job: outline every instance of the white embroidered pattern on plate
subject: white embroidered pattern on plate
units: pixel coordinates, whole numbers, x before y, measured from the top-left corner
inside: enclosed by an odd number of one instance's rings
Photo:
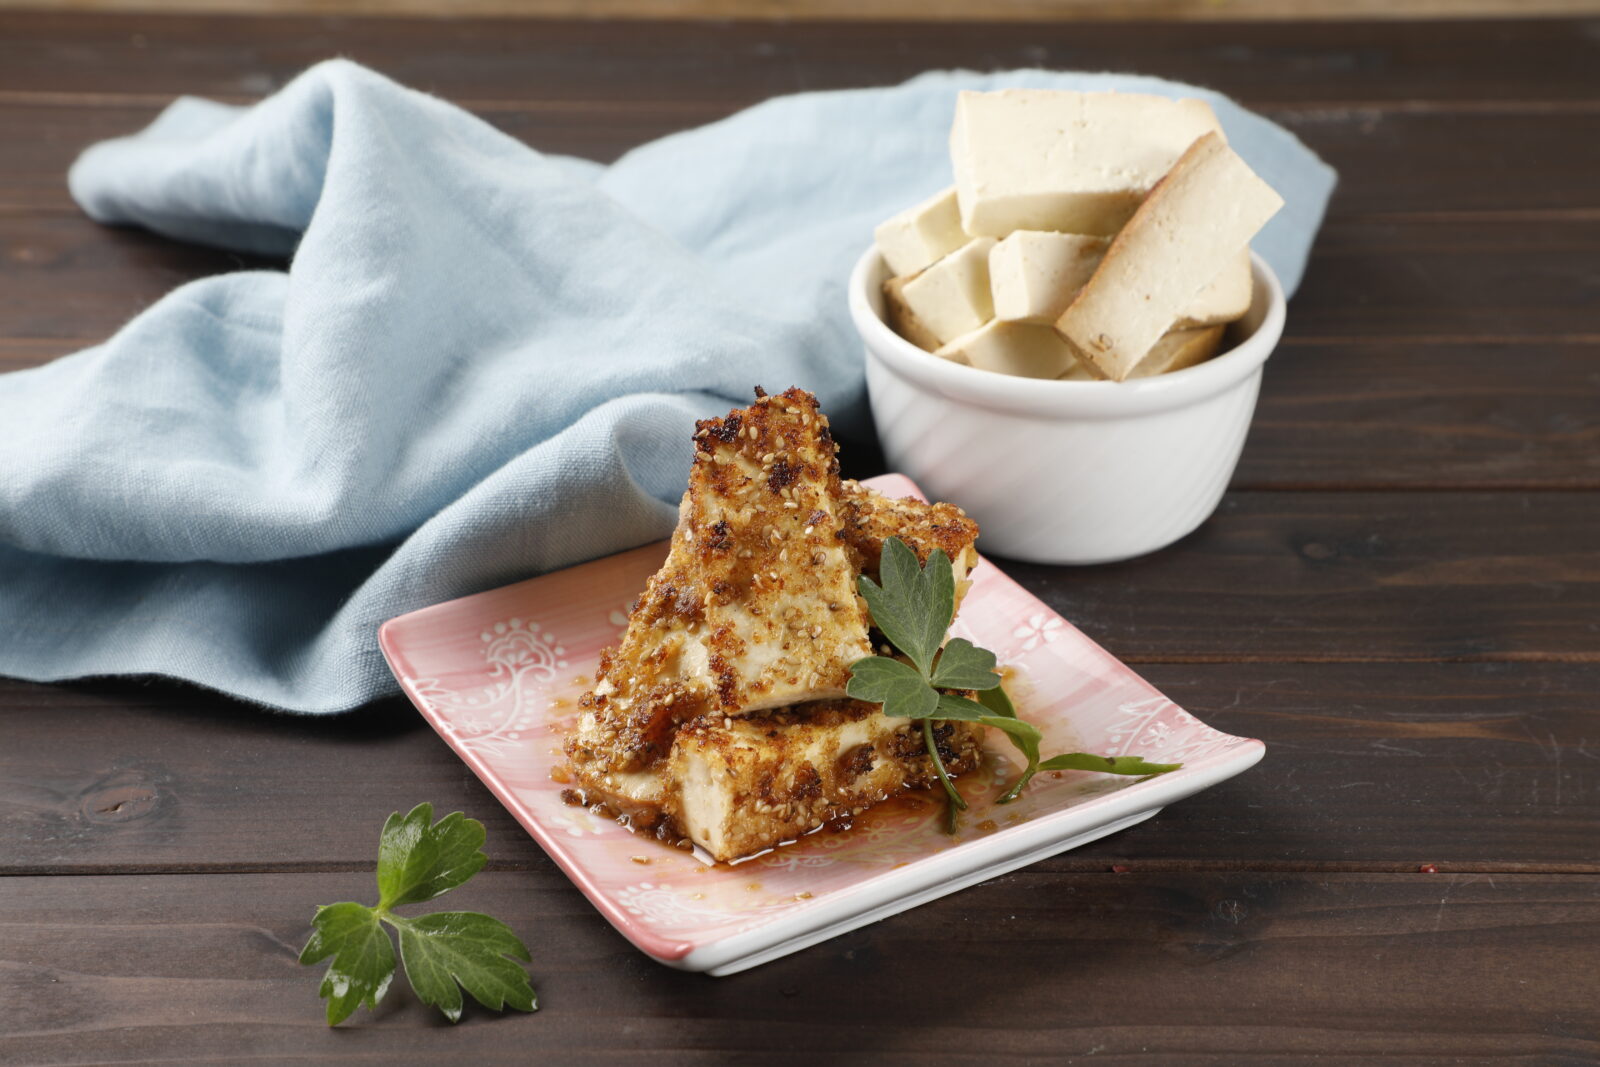
[[[530,707],[528,683],[548,683],[569,666],[565,647],[539,624],[514,617],[485,627],[479,637],[490,683],[469,692],[456,692],[432,678],[417,679],[412,685],[417,696],[443,716],[444,728],[452,733],[463,747],[500,756],[520,746],[523,732],[534,724],[534,713]]]

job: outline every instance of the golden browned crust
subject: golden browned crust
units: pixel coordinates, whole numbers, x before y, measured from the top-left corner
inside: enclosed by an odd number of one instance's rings
[[[568,745],[577,771],[596,761],[611,769],[637,769],[666,753],[674,723],[704,713],[730,715],[843,693],[852,661],[869,654],[866,610],[854,591],[859,567],[842,539],[836,446],[812,395],[793,389],[697,425],[695,461],[667,560],[635,604],[620,646],[603,654],[594,689],[582,698],[586,726]]]
[[[878,706],[847,699],[809,704],[735,719],[707,716],[681,725],[673,745],[668,775],[680,787],[666,791],[665,809],[674,826],[718,860],[731,860],[760,851],[858,813],[897,793],[936,784],[937,776],[918,722],[886,717]],[[969,722],[936,722],[935,741],[948,773],[958,775],[976,770],[981,760],[982,728]]]
[[[964,564],[968,568],[976,562],[973,547],[979,531],[978,525],[958,506],[942,502],[928,503],[913,497],[889,498],[853,480],[843,480],[840,484],[844,503],[842,536],[857,554],[862,572],[876,580],[883,542],[891,536],[900,537],[924,564],[935,549],[942,549],[959,568]]]
[[[943,548],[957,568],[959,598],[975,558],[976,524],[955,506],[893,499],[838,477],[837,448],[811,394],[794,389],[697,425],[695,461],[668,556],[636,602],[620,644],[602,653],[594,688],[580,699],[579,727],[565,741],[575,785],[572,801],[601,806],[635,828],[676,844],[691,837],[721,860],[747,855],[936,779],[918,726],[843,696],[852,662],[870,654],[867,608],[854,591],[859,574],[876,575],[885,538],[899,535],[923,561]],[[952,775],[976,768],[981,730],[969,724],[939,723],[935,734]]]

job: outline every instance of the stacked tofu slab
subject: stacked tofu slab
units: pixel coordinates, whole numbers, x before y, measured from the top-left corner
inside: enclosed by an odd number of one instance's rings
[[[884,285],[886,319],[903,337],[937,356],[986,370],[1035,378],[1126,380],[1179,370],[1210,358],[1221,345],[1225,326],[1249,311],[1253,287],[1248,243],[1283,202],[1230,148],[1208,103],[1137,94],[1006,90],[960,93],[950,136],[955,185],[878,226],[875,240],[893,276]]]
[[[935,773],[917,725],[845,696],[851,663],[873,653],[871,616],[856,591],[860,575],[875,575],[884,540],[897,535],[923,560],[942,548],[956,569],[958,603],[975,556],[976,524],[952,505],[892,499],[840,477],[829,425],[810,394],[793,389],[697,426],[695,462],[666,561],[636,601],[619,644],[603,653],[594,686],[580,701],[579,721],[565,743],[579,803],[600,805],[638,829],[701,847],[717,860],[730,860],[789,840],[905,789],[932,783]],[[959,722],[939,725],[941,756],[956,774],[977,767],[980,729]]]

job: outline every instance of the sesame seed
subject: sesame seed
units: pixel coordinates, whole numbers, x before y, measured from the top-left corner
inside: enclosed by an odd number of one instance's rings
[[[775,572],[769,572],[769,577],[774,581],[778,580],[778,574]]]
[[[787,562],[787,549],[780,550],[779,557],[778,557],[780,562]]]
[[[761,457],[763,464],[771,464],[775,458],[775,454],[770,452],[765,454]]]
[[[799,504],[792,500],[788,500],[783,502],[783,507],[787,509],[798,509]]]

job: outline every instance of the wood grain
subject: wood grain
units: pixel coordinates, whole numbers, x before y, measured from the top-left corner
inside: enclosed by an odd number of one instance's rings
[[[179,93],[252,100],[280,86],[307,65],[334,55],[350,56],[409,85],[457,100],[559,106],[603,99],[656,109],[688,103],[732,109],[779,93],[898,82],[927,69],[1031,67],[1141,72],[1214,87],[1251,104],[1385,104],[1436,101],[1507,103],[1548,100],[1593,101],[1597,40],[1582,20],[1432,21],[1370,25],[1332,21],[1311,27],[1265,24],[978,23],[958,27],[900,22],[656,22],[619,27],[597,19],[543,20],[202,17],[106,14],[87,19],[60,13],[0,12],[0,94],[25,93],[37,101],[66,93],[162,102]]]
[[[1336,220],[1365,215],[1439,217],[1456,224],[1483,216],[1515,224],[1542,219],[1600,219],[1592,174],[1600,170],[1600,140],[1590,136],[1600,118],[1600,104],[1507,101],[1475,108],[1417,102],[1391,107],[1347,104],[1267,108],[1263,113],[1295,133],[1342,174],[1333,210]],[[66,190],[66,170],[82,149],[93,142],[135,132],[153,120],[166,100],[131,101],[118,97],[39,101],[0,93],[0,136],[11,149],[0,160],[0,216],[25,212],[77,213]],[[497,128],[541,150],[609,162],[640,143],[723,118],[739,108],[729,100],[677,101],[600,99],[567,95],[555,100],[515,102],[458,101]],[[1415,162],[1403,169],[1388,165],[1401,152]],[[1536,181],[1517,180],[1529,169],[1538,175]]]
[[[492,1016],[470,1005],[463,1024],[452,1029],[397,983],[379,1010],[333,1032],[322,1026],[316,974],[294,962],[315,905],[370,894],[370,874],[8,879],[0,904],[0,1047],[14,1063],[180,1059],[233,1062],[288,1057],[318,1061],[503,1057],[510,1051],[557,1063],[678,1063],[759,1047],[762,1063],[983,1063],[1115,1056],[1160,1063],[1267,1063],[1324,1052],[1345,1061],[1403,1054],[1423,1062],[1577,1062],[1600,1054],[1600,1011],[1591,993],[1600,977],[1600,879],[1540,875],[1061,874],[1030,867],[740,975],[719,980],[673,971],[646,960],[609,929],[557,870],[548,866],[524,872],[488,873],[448,898],[454,906],[486,909],[506,921],[534,947],[531,975],[543,999],[537,1015]]]
[[[1234,487],[1256,489],[1396,488],[1461,489],[1600,488],[1600,343],[1510,342],[1467,337],[1451,342],[1296,343],[1292,336],[1271,358]]]
[[[1590,493],[1286,493],[1230,493],[1209,522],[1176,545],[1143,559],[1068,573],[1038,564],[1005,563],[1007,572],[1094,638],[1130,662],[1167,661],[1332,660],[1595,661],[1600,619],[1600,553],[1589,533],[1600,521],[1600,497]]]
[[[1595,721],[1600,665],[1147,664],[1140,671],[1177,702],[1222,730],[1265,739],[1269,757],[1250,773],[1191,798],[1138,827],[1045,863],[1045,870],[1101,871],[1118,862],[1156,871],[1205,869],[1413,871],[1428,861],[1459,872],[1600,871],[1600,731]],[[387,814],[427,799],[440,811],[463,810],[487,824],[496,863],[520,868],[543,865],[542,852],[405,702],[395,699],[331,720],[273,716],[183,686],[122,683],[49,687],[0,681],[0,832],[10,844],[0,856],[0,872],[352,870],[370,864],[378,828]],[[67,723],[74,743],[60,743]]]
[[[1382,19],[1492,17],[1593,14],[1597,9],[1593,0],[1394,0],[1176,0],[996,0],[981,4],[966,0],[694,0],[406,0],[51,0],[52,8],[95,13],[124,11],[174,13],[213,12],[223,14],[418,16],[550,18],[811,20],[816,19],[934,20],[959,22],[1052,19],[1070,22],[1089,20],[1218,21],[1277,19]],[[40,7],[40,0],[0,0],[0,9]]]

